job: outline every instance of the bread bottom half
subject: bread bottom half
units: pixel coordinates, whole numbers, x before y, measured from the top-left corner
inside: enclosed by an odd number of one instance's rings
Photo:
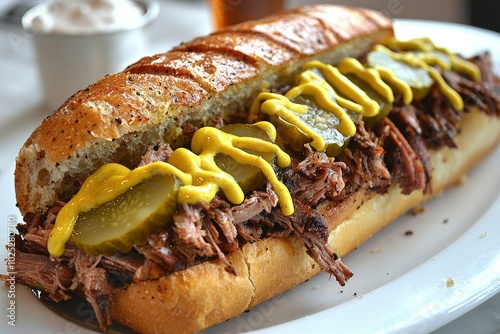
[[[236,316],[253,307],[307,280],[319,272],[319,266],[307,255],[303,243],[293,238],[280,239],[269,239],[244,246],[240,251],[230,254],[228,258],[236,268],[238,276],[224,271],[224,265],[216,261],[207,262],[156,280],[134,283],[125,288],[117,289],[113,297],[111,312],[114,321],[121,323],[140,333],[190,333],[197,332]],[[498,145],[500,138],[500,118],[490,117],[478,111],[464,114],[457,140],[459,149],[445,148],[431,152],[433,194],[425,195],[419,190],[405,196],[397,185],[393,185],[387,194],[359,194],[339,209],[323,202],[319,210],[327,218],[330,228],[329,244],[340,257],[345,256],[398,217],[440,193],[448,187],[456,183]]]

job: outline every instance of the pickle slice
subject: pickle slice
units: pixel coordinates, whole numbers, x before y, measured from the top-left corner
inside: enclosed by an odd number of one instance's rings
[[[379,124],[383,119],[387,117],[392,109],[393,104],[381,95],[374,90],[368,83],[360,79],[354,75],[346,75],[350,80],[360,88],[372,99],[376,101],[379,106],[379,112],[377,115],[370,117],[363,117],[366,126],[372,128]]]
[[[214,159],[219,168],[233,176],[235,180],[245,193],[258,188],[264,184],[266,180],[266,178],[262,171],[257,167],[246,164],[240,164],[230,156],[225,154],[217,154]],[[257,126],[249,124],[238,124],[240,123],[226,125],[221,128],[222,131],[236,136],[257,138],[268,142],[272,142],[271,138],[265,130]],[[270,163],[274,160],[275,154],[271,152],[264,152],[264,153],[251,150],[244,150],[248,153],[261,156],[265,160]]]
[[[393,72],[397,77],[407,83],[412,88],[413,94],[415,99],[421,99],[427,95],[434,81],[429,74],[426,69],[420,67],[416,67],[408,64],[403,61],[395,59],[385,52],[380,50],[376,50],[370,52],[367,56],[367,64],[372,67],[381,66],[386,68]]]
[[[131,188],[119,197],[97,208],[79,214],[70,240],[82,251],[92,256],[102,255],[114,255],[117,251],[128,252],[135,245],[140,245],[145,243],[148,236],[158,230],[172,218],[176,208],[176,195],[181,183],[173,175],[155,175]]]
[[[315,102],[303,96],[297,96],[292,102],[308,106],[308,112],[296,115],[301,119],[315,132],[323,138],[325,142],[325,146],[324,150],[327,155],[333,157],[341,153],[348,143],[351,137],[343,134],[337,129],[340,124],[340,120],[332,113],[324,110],[318,107]],[[296,126],[277,116],[273,121],[275,124],[280,138],[283,142],[288,144],[296,151],[300,152],[304,151],[304,145],[313,140]],[[355,123],[360,114],[347,111],[347,113]]]

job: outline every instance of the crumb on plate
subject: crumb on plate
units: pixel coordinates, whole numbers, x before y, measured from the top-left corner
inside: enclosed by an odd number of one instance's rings
[[[449,277],[448,279],[447,277],[446,283],[446,287],[448,287],[449,288],[454,286],[455,282],[453,278]]]
[[[418,215],[424,212],[425,212],[425,208],[423,206],[419,205],[415,207],[411,210],[411,215],[414,216]]]

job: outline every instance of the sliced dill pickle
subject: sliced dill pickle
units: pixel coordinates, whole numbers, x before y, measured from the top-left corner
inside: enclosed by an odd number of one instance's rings
[[[377,50],[370,52],[367,56],[367,64],[372,67],[381,66],[386,68],[393,72],[397,77],[407,83],[412,89],[415,100],[421,99],[427,95],[435,80],[433,80],[425,68],[410,65],[401,60],[394,59],[391,55],[383,51]]]
[[[360,79],[354,75],[347,75],[348,78],[356,85],[360,88],[372,99],[376,101],[379,106],[379,112],[377,115],[370,117],[363,117],[364,122],[367,127],[374,127],[380,123],[383,119],[387,117],[392,109],[393,104],[381,95],[374,90],[368,83]]]
[[[243,192],[246,193],[259,187],[265,183],[266,178],[262,171],[257,167],[246,164],[240,164],[230,156],[225,154],[217,154],[214,159],[219,168],[233,176],[235,180],[242,189]],[[248,137],[257,138],[268,142],[272,142],[271,138],[265,130],[255,125],[238,123],[226,125],[221,128],[221,131],[242,137]],[[270,163],[274,160],[275,154],[271,152],[264,152],[264,153],[251,150],[244,150],[248,153],[261,156],[265,160]]]
[[[127,252],[135,245],[145,244],[148,236],[158,230],[170,220],[175,211],[177,192],[181,184],[173,175],[156,175],[136,185],[117,198],[97,208],[79,214],[70,240],[82,251],[92,256],[96,256],[100,254],[113,255],[118,251]]]
[[[443,70],[448,70],[452,68],[452,61],[449,55],[444,52],[439,50],[435,50],[427,52],[421,52],[417,50],[418,51],[412,51],[416,56],[422,59],[427,63],[432,65],[436,65],[440,66]]]
[[[299,96],[291,100],[292,102],[308,106],[308,112],[296,115],[307,124],[310,128],[324,139],[325,143],[325,153],[329,156],[334,157],[341,153],[348,143],[351,137],[343,134],[337,129],[341,121],[332,113],[320,108],[310,99],[303,96]],[[289,144],[294,150],[299,152],[304,151],[304,145],[313,140],[296,126],[277,116],[273,121],[275,123],[278,134],[281,140],[285,143]],[[360,114],[347,111],[347,113],[354,122]]]

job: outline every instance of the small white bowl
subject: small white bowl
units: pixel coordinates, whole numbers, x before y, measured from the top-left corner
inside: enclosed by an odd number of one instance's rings
[[[118,28],[114,27],[91,33],[85,32],[78,33],[46,32],[38,29],[34,21],[41,13],[48,10],[50,6],[57,6],[59,1],[55,0],[47,3],[42,3],[29,10],[22,18],[23,27],[33,38],[38,67],[46,105],[51,111],[60,106],[66,99],[79,90],[85,88],[105,75],[122,71],[126,66],[144,56],[147,51],[147,39],[144,28],[159,14],[159,4],[155,1],[133,0],[144,9],[144,14],[140,19],[131,21],[129,25]]]

